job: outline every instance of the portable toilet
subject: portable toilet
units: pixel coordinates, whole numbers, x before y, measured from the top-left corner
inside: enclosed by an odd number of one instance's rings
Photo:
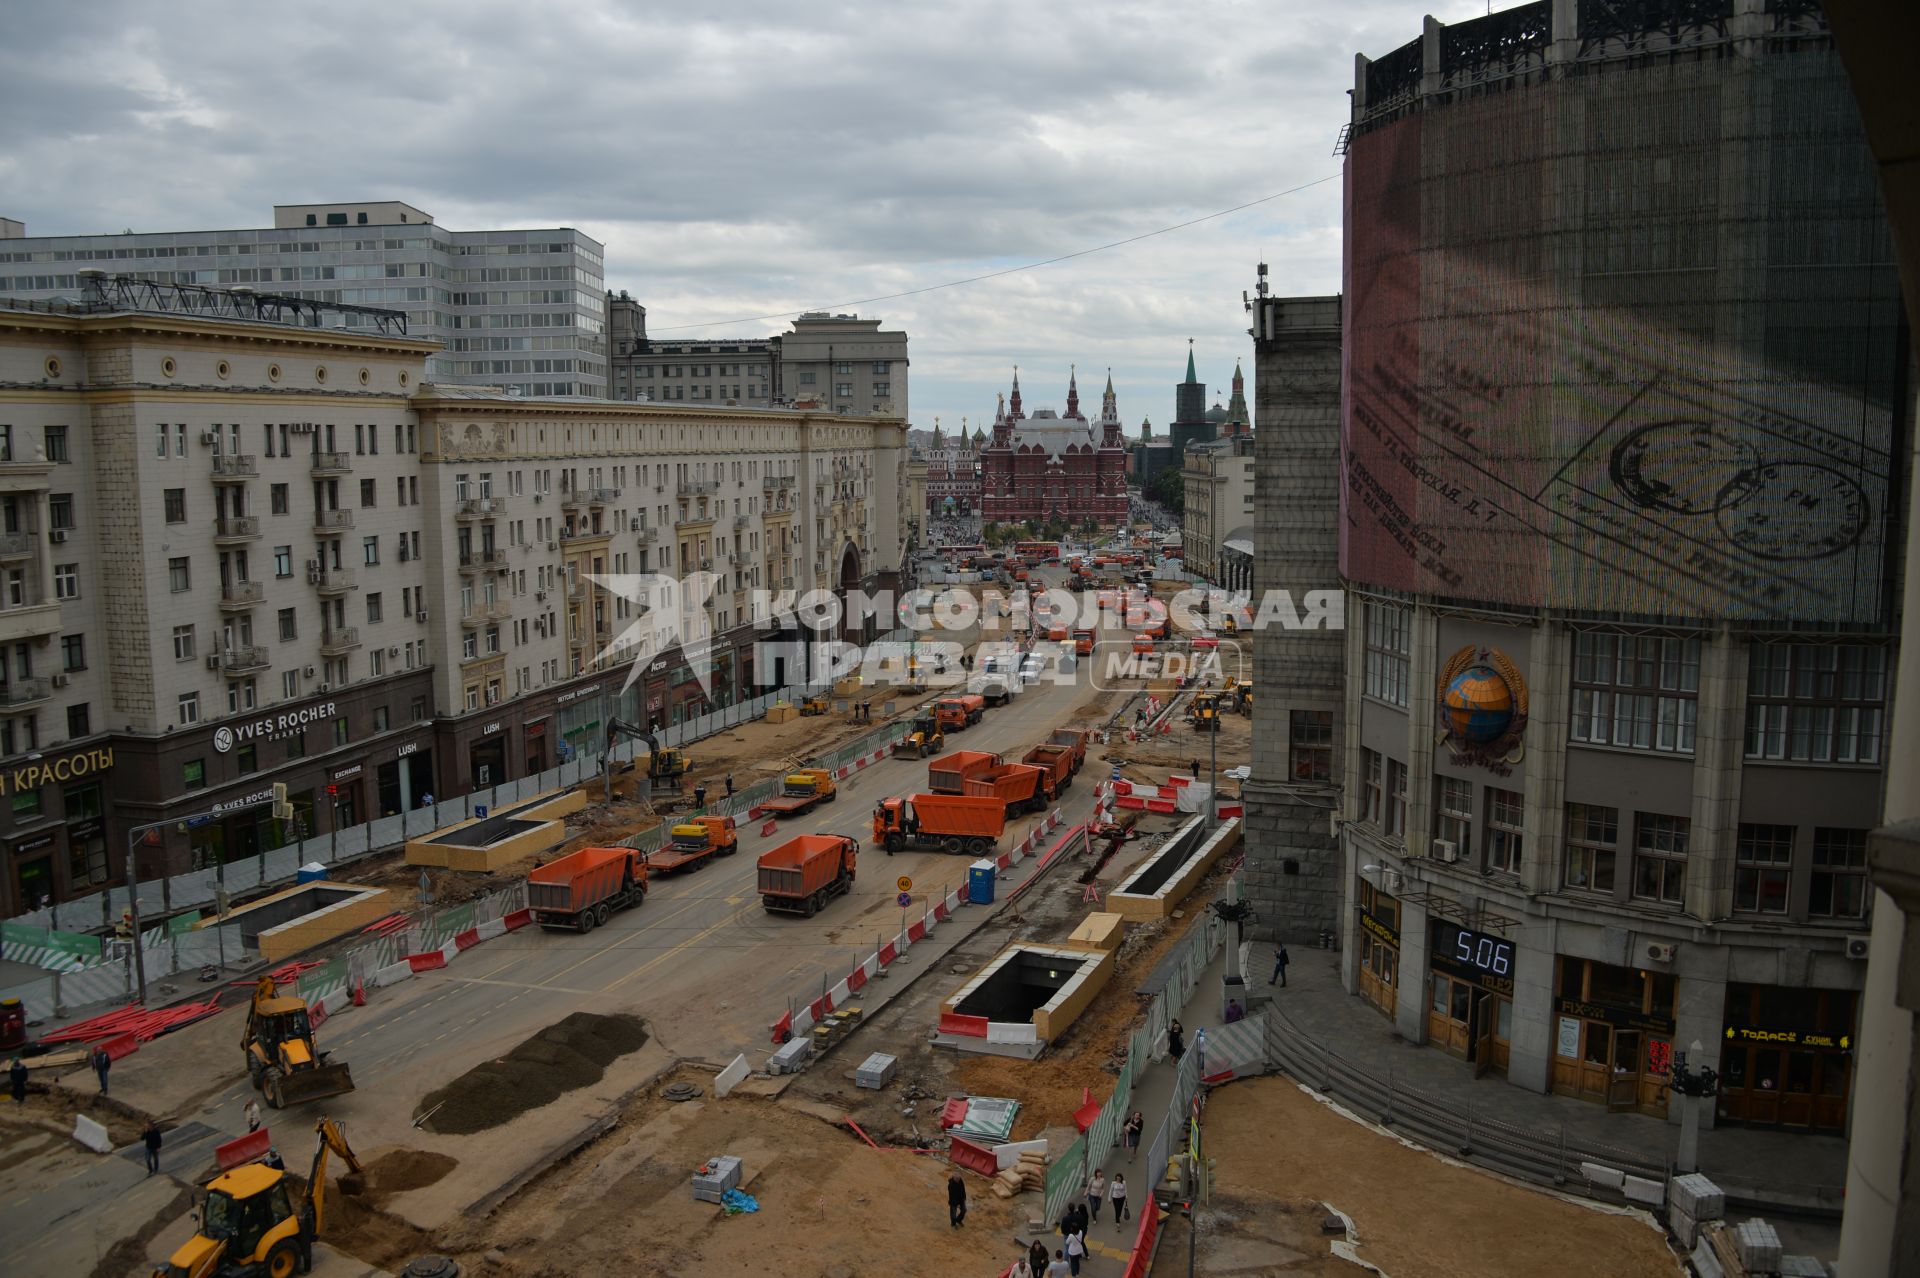
[[[323,864],[315,861],[299,867],[296,872],[296,883],[301,884],[328,879],[328,868]]]
[[[997,866],[994,860],[982,859],[975,862],[970,866],[968,875],[969,901],[976,905],[984,905],[994,903]]]

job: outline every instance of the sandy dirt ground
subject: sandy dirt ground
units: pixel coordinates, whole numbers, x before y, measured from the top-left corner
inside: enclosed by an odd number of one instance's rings
[[[1216,1188],[1212,1215],[1202,1212],[1200,1245],[1201,1271],[1212,1274],[1359,1272],[1354,1269],[1246,1267],[1260,1238],[1303,1256],[1324,1255],[1325,1243],[1318,1237],[1323,1201],[1352,1218],[1359,1243],[1357,1254],[1394,1278],[1644,1278],[1681,1272],[1661,1233],[1646,1216],[1598,1210],[1439,1159],[1349,1119],[1277,1076],[1236,1083],[1212,1094],[1202,1118],[1208,1156],[1215,1162]],[[1175,1244],[1185,1251],[1184,1233],[1163,1243],[1162,1259]]]

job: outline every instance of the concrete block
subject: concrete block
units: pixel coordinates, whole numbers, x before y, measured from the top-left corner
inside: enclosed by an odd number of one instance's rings
[[[104,1126],[96,1121],[84,1115],[76,1115],[73,1137],[79,1143],[96,1153],[107,1154],[112,1152],[113,1144]]]
[[[1725,1278],[1725,1271],[1708,1239],[1702,1236],[1696,1243],[1689,1257],[1694,1272],[1700,1278]]]
[[[1632,1176],[1625,1176],[1621,1191],[1629,1201],[1657,1207],[1663,1204],[1665,1197],[1665,1185],[1660,1181]]]
[[[1816,1257],[1800,1255],[1782,1255],[1779,1272],[1782,1278],[1830,1278],[1829,1271],[1825,1263]]]
[[[741,1159],[733,1156],[723,1156],[710,1160],[703,1170],[694,1175],[691,1181],[693,1196],[696,1200],[718,1203],[722,1201],[726,1190],[737,1188],[741,1182],[742,1168]]]
[[[1670,1203],[1667,1212],[1667,1222],[1669,1230],[1683,1250],[1691,1250],[1699,1238],[1700,1223],[1677,1203]]]
[[[715,1078],[714,1091],[716,1098],[723,1098],[729,1094],[731,1090],[747,1077],[750,1069],[744,1054],[736,1056]]]
[[[856,1085],[868,1089],[879,1089],[892,1079],[897,1069],[897,1057],[876,1052],[869,1055],[856,1071]]]
[[[1581,1162],[1580,1169],[1583,1177],[1589,1184],[1616,1189],[1623,1188],[1624,1174],[1620,1170],[1589,1162]]]
[[[810,1059],[812,1052],[812,1041],[806,1037],[796,1036],[777,1050],[770,1059],[769,1067],[770,1073],[779,1074],[798,1072]]]

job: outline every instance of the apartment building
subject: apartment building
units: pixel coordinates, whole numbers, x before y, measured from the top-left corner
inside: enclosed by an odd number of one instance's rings
[[[1189,571],[1218,586],[1230,586],[1226,552],[1230,541],[1250,542],[1254,534],[1255,444],[1253,435],[1230,423],[1220,438],[1187,446],[1183,473],[1183,561]]]
[[[762,339],[660,339],[647,336],[645,307],[624,292],[607,295],[611,359],[609,394],[615,399],[736,406],[819,406],[835,414],[909,417],[907,335],[901,330],[882,330],[880,320],[820,312],[804,314],[790,322],[790,331]]]
[[[211,863],[538,771],[600,742],[608,718],[670,723],[802,675],[807,657],[767,641],[797,637],[755,605],[752,589],[884,589],[897,585],[904,540],[905,424],[895,419],[529,397],[425,380],[437,343],[402,334],[404,316],[369,310],[300,311],[277,323],[257,295],[90,276],[82,302],[0,302],[0,847],[6,859],[0,906],[7,913],[119,880],[130,828],[166,823],[139,852],[142,878]],[[649,612],[690,602],[704,614],[709,643],[659,648],[627,688]],[[712,573],[713,589],[666,599],[653,582],[629,588],[615,575]],[[285,782],[297,815],[284,825],[245,807]]]
[[[429,356],[424,375],[435,383],[488,385],[519,394],[604,396],[608,393],[602,244],[572,228],[459,232],[440,227],[427,212],[397,200],[275,206],[271,228],[44,236],[0,236],[0,296],[36,299],[81,296],[81,271],[92,268],[162,283],[245,289],[333,306],[403,310],[411,335],[437,341],[441,348]],[[348,310],[336,313],[348,326],[371,321]]]

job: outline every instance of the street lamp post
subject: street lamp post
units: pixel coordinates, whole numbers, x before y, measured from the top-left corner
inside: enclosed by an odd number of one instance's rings
[[[1675,1167],[1680,1174],[1690,1174],[1698,1170],[1698,1143],[1702,1108],[1717,1094],[1719,1078],[1716,1071],[1708,1066],[1688,1067],[1689,1054],[1697,1059],[1704,1055],[1704,1045],[1696,1038],[1686,1051],[1675,1052],[1672,1068],[1672,1091],[1682,1098],[1682,1122]]]
[[[158,829],[167,823],[161,822],[132,827],[129,831],[126,870],[128,897],[128,913],[133,965],[137,980],[138,1002],[144,1004],[146,1000],[146,983],[139,917],[137,859],[137,844],[150,832]]]

